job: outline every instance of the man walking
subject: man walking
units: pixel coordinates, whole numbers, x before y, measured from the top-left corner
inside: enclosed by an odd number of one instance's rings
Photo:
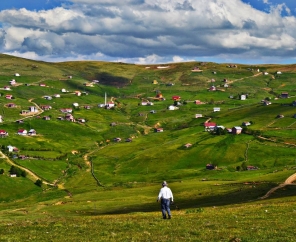
[[[160,190],[158,197],[157,202],[161,201],[161,208],[163,219],[166,219],[168,214],[168,219],[171,219],[170,203],[173,202],[173,195],[171,190],[168,186],[167,182],[165,180],[162,184],[162,188]]]

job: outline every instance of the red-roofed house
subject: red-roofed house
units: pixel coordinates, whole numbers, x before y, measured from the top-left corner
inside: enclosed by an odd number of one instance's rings
[[[19,130],[18,131],[18,135],[25,135],[23,136],[27,135],[27,130],[21,129]]]
[[[8,94],[4,97],[7,99],[12,99],[13,95],[9,94]]]
[[[8,136],[8,133],[4,130],[0,130],[0,136],[1,138],[4,137]]]
[[[206,122],[204,123],[205,131],[213,131],[216,126],[216,123],[212,122]]]
[[[181,99],[181,97],[179,96],[172,96],[172,100],[176,101]]]

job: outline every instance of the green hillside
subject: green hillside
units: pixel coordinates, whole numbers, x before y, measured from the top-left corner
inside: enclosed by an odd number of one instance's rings
[[[0,181],[0,217],[5,223],[0,226],[0,230],[7,231],[2,241],[41,241],[39,236],[44,236],[43,241],[99,241],[95,237],[105,241],[178,241],[182,239],[191,241],[293,241],[290,218],[295,204],[295,189],[292,185],[283,187],[264,200],[257,200],[273,188],[295,173],[296,165],[296,106],[292,106],[296,93],[296,65],[240,65],[230,68],[228,63],[208,63],[200,62],[170,63],[166,65],[140,65],[91,61],[51,63],[29,60],[0,54],[0,114],[2,118],[0,130],[9,135],[1,134]],[[177,229],[170,231],[170,226],[155,218],[160,217],[159,206],[155,202],[162,180],[168,181],[174,193],[176,202],[173,213],[172,225]],[[18,177],[11,177],[11,165],[19,168],[26,173]],[[226,129],[205,130],[205,122],[212,122]],[[156,228],[163,225],[168,235],[160,239],[161,234]],[[36,131],[36,135],[19,135],[20,130]],[[231,129],[238,126],[242,128],[242,134],[233,134]],[[207,164],[217,166],[214,170],[205,169]],[[41,180],[43,184],[36,185],[36,180]],[[243,122],[250,122],[249,126],[243,126]],[[274,229],[278,233],[272,240]],[[66,235],[66,229],[73,233]],[[286,235],[280,230],[285,228]],[[215,113],[214,108],[221,108]],[[16,149],[9,150],[9,145]]]

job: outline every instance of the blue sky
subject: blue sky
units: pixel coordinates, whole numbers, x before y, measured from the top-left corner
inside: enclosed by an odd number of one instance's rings
[[[31,59],[48,61],[91,60],[116,61],[141,64],[189,61],[203,61],[249,63],[296,63],[296,0],[155,0],[20,0],[0,1],[0,52]]]

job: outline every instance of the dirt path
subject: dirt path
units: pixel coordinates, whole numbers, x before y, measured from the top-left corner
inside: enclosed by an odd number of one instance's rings
[[[234,82],[246,79],[251,78],[257,77],[258,76],[263,74],[260,72],[261,73],[257,73],[251,76],[247,77],[243,77],[241,78],[228,81],[228,84],[234,83]]]
[[[260,199],[265,199],[269,197],[272,193],[279,189],[284,187],[288,185],[296,185],[296,184],[293,184],[293,183],[296,179],[296,173],[294,173],[294,174],[287,178],[283,184],[280,184],[280,185],[269,190],[264,196],[260,197]]]
[[[11,160],[10,160],[8,156],[6,156],[1,150],[0,153],[0,159],[5,159],[5,161],[9,164],[19,168],[27,172],[27,177],[34,182],[39,179],[43,181],[43,183],[47,185],[54,186],[54,184],[48,182],[43,180],[43,179],[34,173],[30,170],[26,168],[16,164]]]

